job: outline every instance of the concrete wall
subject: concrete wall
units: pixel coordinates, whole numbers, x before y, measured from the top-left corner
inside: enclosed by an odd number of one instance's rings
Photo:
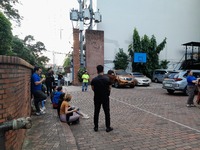
[[[128,45],[132,43],[132,38],[134,27],[138,30],[140,36],[144,36],[144,34],[150,37],[153,35],[155,35],[158,45],[166,36],[167,42],[165,49],[160,53],[160,60],[166,59],[172,62],[178,62],[184,54],[186,48],[181,44],[192,41],[200,42],[200,0],[125,0],[121,1],[111,0],[97,0],[97,6],[99,10],[102,15],[102,22],[97,24],[97,29],[104,31],[105,50],[104,51],[105,60],[114,60],[115,55],[119,50],[119,48],[123,48],[126,53],[128,49]]]
[[[31,115],[31,101],[30,84],[32,71],[31,71],[33,67],[25,61],[17,57],[13,57],[5,56],[0,55],[0,123],[2,123],[9,120],[16,119],[23,117],[27,117]],[[7,150],[21,150],[26,131],[25,129],[21,129],[19,130],[14,130],[16,131],[11,130],[7,132],[6,133],[5,140],[6,138],[5,145]]]

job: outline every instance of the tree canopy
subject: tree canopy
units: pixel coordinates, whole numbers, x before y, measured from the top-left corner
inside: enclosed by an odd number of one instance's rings
[[[49,61],[49,57],[43,56],[43,52],[47,50],[46,49],[44,43],[40,41],[35,41],[34,37],[31,35],[26,36],[23,40],[16,36],[12,36],[12,29],[11,27],[12,25],[8,19],[16,21],[20,24],[21,17],[19,14],[18,10],[13,7],[17,4],[19,4],[19,0],[0,0],[0,12],[1,10],[0,14],[0,55],[4,55],[17,56],[23,59],[28,62],[32,65],[35,66],[35,65],[43,67]],[[8,18],[5,17],[7,16]]]
[[[44,66],[49,60],[49,58],[45,56],[41,55],[44,54],[41,52],[46,51],[45,45],[41,42],[39,41],[35,41],[33,36],[29,35],[25,37],[24,40],[19,39],[17,36],[14,36],[12,42],[12,47],[13,55],[17,56],[25,60],[31,64],[34,65]]]
[[[119,52],[115,55],[115,60],[113,61],[114,63],[114,68],[117,69],[121,69],[125,70],[127,68],[129,61],[128,63],[128,58],[129,56],[124,52],[122,48],[119,48]]]
[[[3,13],[0,12],[0,55],[5,55],[9,54],[9,53],[11,49],[12,36],[11,25],[10,21],[5,17]]]
[[[152,76],[152,74],[153,70],[158,69],[162,67],[166,68],[168,61],[164,60],[164,62],[163,63],[159,63],[159,53],[164,49],[166,42],[166,38],[159,44],[158,45],[154,35],[150,38],[146,35],[144,35],[141,39],[138,32],[136,29],[134,29],[133,34],[133,42],[129,45],[128,50],[130,57],[131,55],[132,60],[134,60],[134,52],[142,52],[147,54],[147,63],[132,63],[132,71],[134,71],[141,72],[150,77]]]
[[[23,18],[19,15],[19,11],[15,8],[13,7],[20,2],[18,1],[20,0],[0,0],[0,10],[3,11],[4,14],[9,18],[19,23],[21,22],[19,21]]]

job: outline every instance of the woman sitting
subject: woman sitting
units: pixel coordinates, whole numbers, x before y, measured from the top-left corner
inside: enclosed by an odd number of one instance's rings
[[[71,107],[69,103],[67,102],[71,101],[72,97],[71,95],[66,93],[63,98],[63,101],[60,107],[60,120],[63,122],[67,122],[68,124],[73,123],[78,123],[79,121],[80,116],[82,116],[82,118],[87,118],[85,119],[89,118],[89,116],[79,111],[79,108]]]

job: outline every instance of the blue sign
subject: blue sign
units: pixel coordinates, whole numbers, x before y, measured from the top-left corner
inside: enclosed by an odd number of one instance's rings
[[[146,63],[146,53],[134,53],[134,62],[137,63]]]

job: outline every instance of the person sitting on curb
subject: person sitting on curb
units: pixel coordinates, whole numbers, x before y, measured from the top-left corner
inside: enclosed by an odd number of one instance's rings
[[[60,108],[62,103],[64,99],[65,93],[62,93],[59,98],[59,100],[57,110],[58,117],[60,117]]]
[[[83,113],[78,109],[80,108],[71,107],[69,103],[71,101],[72,97],[71,95],[66,93],[64,96],[63,101],[60,108],[60,121],[65,122],[69,123],[67,124],[79,123],[79,119],[81,115],[83,117],[81,118],[85,118],[88,119],[89,117],[89,116]]]
[[[53,104],[53,109],[57,109],[58,108],[58,104],[60,96],[63,92],[62,90],[62,86],[59,86],[57,89],[57,90],[54,94],[52,102]]]

